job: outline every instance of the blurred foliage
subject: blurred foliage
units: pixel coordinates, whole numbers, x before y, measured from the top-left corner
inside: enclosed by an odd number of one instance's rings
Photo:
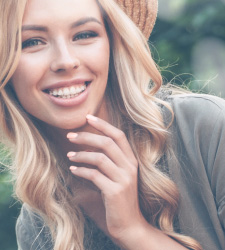
[[[0,249],[5,250],[13,250],[17,249],[15,232],[15,223],[19,213],[19,205],[15,203],[15,201],[12,197],[12,186],[9,181],[9,175],[6,173],[1,173],[0,176],[0,229]]]
[[[161,68],[165,81],[171,81],[176,84],[185,84],[198,91],[207,92],[212,92],[209,83],[206,88],[201,85],[201,78],[196,81],[195,70],[193,66],[193,52],[196,44],[207,38],[219,39],[223,43],[225,43],[225,0],[164,0],[159,0],[159,17],[150,39],[151,47],[153,52],[153,56]],[[20,205],[11,197],[12,191],[12,186],[9,181],[11,176],[8,173],[3,171],[3,167],[1,165],[0,181],[0,249],[5,250],[12,250],[17,249],[15,238],[15,222],[19,212]],[[222,84],[219,92],[215,91],[215,93],[220,95],[225,96],[224,86]],[[218,46],[213,46],[209,49],[209,53],[216,54],[214,50]],[[0,161],[6,157],[4,151],[2,156],[0,153]],[[219,69],[215,68],[213,72],[218,72],[219,76]],[[224,51],[218,54],[216,61]],[[204,60],[205,55],[199,55]],[[195,85],[199,80],[199,87]],[[208,72],[203,71],[203,75]]]
[[[196,45],[208,38],[221,41],[225,45],[225,1],[221,0],[179,0],[159,0],[159,13],[155,28],[150,38],[150,42],[154,57],[156,61],[162,69],[162,73],[166,81],[171,81],[175,76],[174,84],[187,84],[191,89],[206,92],[212,92],[210,86],[202,89],[202,83],[204,86],[206,80],[211,80],[209,79],[199,79],[195,74],[195,64],[193,63],[193,59]],[[217,77],[220,72],[216,67],[216,63],[204,70],[203,66],[201,77],[214,69],[215,74],[209,77],[214,78],[216,83]],[[214,55],[217,51],[217,46],[212,45],[206,53],[199,55],[199,61],[202,57],[204,63],[205,54]],[[182,10],[174,17],[173,11],[170,9],[170,5],[174,5],[182,2],[184,2],[183,6],[180,4]],[[221,89],[214,93],[219,95],[221,91],[223,96],[225,96],[225,87],[223,83],[221,83]],[[225,50],[219,52],[219,54],[216,59],[218,61],[220,56],[225,56]],[[225,57],[222,64],[225,66]],[[199,86],[196,86],[196,82],[199,82]],[[221,70],[225,71],[224,68]],[[210,57],[208,59],[210,62]]]
[[[5,250],[13,250],[17,249],[15,231],[15,226],[16,218],[18,217],[19,211],[20,206],[12,196],[13,191],[10,174],[6,171],[6,165],[7,167],[10,163],[10,158],[9,158],[7,150],[5,150],[0,144],[0,249]]]

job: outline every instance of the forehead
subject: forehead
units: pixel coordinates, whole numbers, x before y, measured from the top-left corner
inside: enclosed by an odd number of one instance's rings
[[[45,20],[52,20],[52,22],[57,21],[63,21],[71,19],[77,19],[81,18],[85,16],[93,16],[99,19],[102,19],[102,15],[96,0],[28,0],[23,19],[23,23],[30,22],[45,22]]]

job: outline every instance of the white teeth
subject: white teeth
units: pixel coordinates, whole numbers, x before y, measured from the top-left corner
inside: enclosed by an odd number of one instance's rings
[[[66,88],[53,89],[49,91],[49,94],[53,96],[61,98],[66,99],[72,98],[78,95],[83,92],[86,88],[86,85],[85,84],[81,86],[76,87],[78,86],[64,87]]]
[[[71,95],[77,94],[76,93],[76,89],[73,85],[71,88],[70,86],[70,91]]]
[[[52,93],[52,95],[56,96],[57,94],[58,96],[58,92],[55,88]]]
[[[56,93],[60,96],[63,96],[63,92],[62,89],[59,89],[58,93]]]
[[[70,92],[69,88],[64,88],[63,91],[64,96],[65,95],[69,95],[70,93]]]

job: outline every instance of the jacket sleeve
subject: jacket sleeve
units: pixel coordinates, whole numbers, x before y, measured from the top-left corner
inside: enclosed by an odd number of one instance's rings
[[[209,146],[208,157],[208,173],[210,178],[209,179],[211,183],[211,187],[214,195],[217,206],[218,216],[219,218],[224,231],[225,231],[225,110],[223,109],[220,113],[218,117],[218,120],[216,121],[214,129],[211,135],[208,135],[212,138],[211,139]]]
[[[169,154],[168,162],[170,175],[178,187],[180,195],[179,210],[179,228],[181,232],[194,238],[207,250],[216,249],[225,249],[225,154],[225,100],[213,96],[192,94],[190,95],[182,95],[171,98],[171,102],[174,113],[174,121],[171,127],[171,150],[175,156]]]

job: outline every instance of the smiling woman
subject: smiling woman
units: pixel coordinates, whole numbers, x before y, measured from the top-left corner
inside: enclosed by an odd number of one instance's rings
[[[18,246],[19,250],[38,249],[73,250],[116,249],[137,250],[162,249],[183,250],[181,249],[207,250],[224,248],[224,236],[225,192],[222,187],[224,181],[225,111],[224,100],[210,96],[182,94],[178,96],[172,95],[173,89],[161,88],[162,78],[148,48],[147,40],[155,23],[157,8],[157,0],[137,1],[91,0],[9,0],[0,2],[1,34],[6,34],[0,45],[0,79],[1,83],[0,120],[1,129],[10,141],[14,161],[10,169],[15,178],[15,191],[18,198],[23,204],[16,228]]]
[[[105,104],[103,98],[108,77],[109,57],[109,42],[100,10],[95,1],[88,1],[81,4],[76,1],[68,1],[61,12],[61,1],[56,1],[53,5],[52,1],[29,1],[26,8],[23,18],[22,35],[22,52],[18,66],[11,79],[12,84],[18,99],[22,106],[28,113],[50,125],[64,129],[72,129],[86,125],[86,120],[85,116],[89,113],[102,117]],[[87,3],[92,9],[86,14]],[[70,117],[76,117],[75,121]]]

